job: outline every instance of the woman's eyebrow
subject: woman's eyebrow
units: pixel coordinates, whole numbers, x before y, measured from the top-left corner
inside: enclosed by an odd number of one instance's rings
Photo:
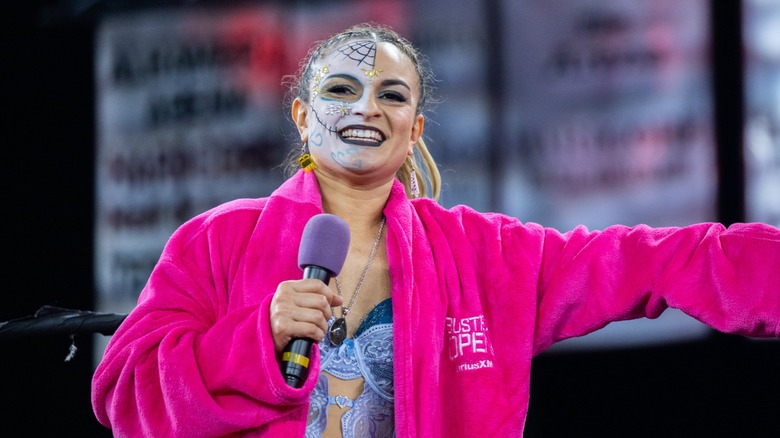
[[[349,74],[341,73],[339,74],[333,74],[326,77],[326,80],[334,79],[335,78],[340,79],[344,79],[352,81],[357,81],[358,79],[354,76]]]
[[[411,92],[411,89],[408,84],[404,81],[399,79],[386,79],[381,82],[382,87],[383,86],[388,86],[399,85],[404,87],[410,90]]]

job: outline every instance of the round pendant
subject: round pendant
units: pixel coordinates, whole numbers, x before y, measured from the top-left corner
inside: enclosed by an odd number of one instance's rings
[[[346,338],[347,330],[346,322],[345,318],[341,317],[335,320],[331,326],[329,330],[329,336],[330,342],[337,346],[341,345]]]

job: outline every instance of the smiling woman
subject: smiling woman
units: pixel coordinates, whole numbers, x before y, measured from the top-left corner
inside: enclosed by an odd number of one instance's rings
[[[113,335],[93,378],[92,402],[97,419],[119,436],[404,436],[522,436],[529,407],[531,360],[559,341],[591,333],[614,321],[656,317],[673,307],[720,331],[756,337],[780,337],[780,232],[777,228],[761,223],[725,225],[713,223],[664,228],[613,226],[594,232],[581,225],[565,233],[499,213],[482,213],[462,204],[448,209],[438,205],[439,174],[423,140],[426,105],[430,102],[430,75],[412,44],[387,27],[363,23],[323,41],[310,52],[292,92],[291,113],[303,146],[304,169],[298,169],[268,197],[228,201],[185,222],[170,238],[134,309]],[[350,232],[343,267],[332,277],[300,279],[299,248],[313,245],[302,233],[313,218],[325,213],[341,218]],[[287,380],[280,369],[290,361],[307,369],[304,378]],[[302,339],[314,344],[309,354],[292,353],[287,347]]]
[[[366,146],[380,146],[393,134],[392,142],[404,141],[399,135],[404,126],[388,131],[396,126],[390,123],[407,123],[412,115],[414,128],[404,139],[412,144],[400,169],[396,169],[396,177],[407,187],[407,193],[415,197],[429,195],[436,200],[440,192],[440,176],[437,166],[422,137],[424,114],[434,104],[433,89],[434,77],[425,59],[407,40],[390,29],[382,26],[359,25],[321,42],[310,50],[308,59],[296,77],[291,79],[292,115],[301,135],[303,153],[311,153],[317,163],[337,162],[343,166],[353,165],[355,172],[370,164],[360,159],[360,149],[344,147],[331,156],[322,156],[331,152],[325,142],[340,135],[343,145]],[[361,115],[365,112],[383,111],[393,117],[383,121],[385,132],[377,125],[359,123],[356,127],[348,125],[350,120],[361,120]],[[292,151],[288,161],[288,177],[295,173],[298,153]],[[379,162],[382,157],[376,156],[373,161]]]
[[[304,144],[308,144],[308,150],[324,177],[349,180],[350,172],[361,176],[355,183],[363,185],[388,184],[406,159],[413,157],[413,150],[422,133],[424,117],[416,112],[420,86],[413,62],[391,43],[379,42],[375,35],[373,39],[350,41],[324,56],[314,65],[315,77],[313,81],[310,104],[299,98],[292,103],[293,116]]]

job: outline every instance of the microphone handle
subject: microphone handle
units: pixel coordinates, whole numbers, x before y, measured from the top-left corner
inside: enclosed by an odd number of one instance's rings
[[[294,388],[300,388],[308,376],[311,348],[314,342],[311,338],[293,338],[286,346],[282,352],[281,371],[288,385]],[[303,279],[307,279],[312,278],[321,280],[323,283],[328,284],[333,273],[323,267],[312,265],[304,267]]]
[[[309,265],[304,267],[303,279],[309,279],[311,278],[320,280],[327,285],[329,282],[332,275],[331,271],[325,268],[319,266],[313,265]]]

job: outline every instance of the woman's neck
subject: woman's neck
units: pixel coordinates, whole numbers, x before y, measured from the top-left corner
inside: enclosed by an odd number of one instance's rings
[[[388,199],[393,184],[392,180],[380,185],[372,187],[347,185],[342,181],[337,181],[331,178],[318,174],[318,181],[322,197],[323,211],[340,217],[349,225],[352,232],[361,232],[365,230],[375,230],[382,218],[384,208]]]

